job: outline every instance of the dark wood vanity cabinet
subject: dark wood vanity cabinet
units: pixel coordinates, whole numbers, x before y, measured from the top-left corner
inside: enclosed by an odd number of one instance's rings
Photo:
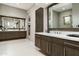
[[[69,41],[65,41],[64,44],[65,56],[79,56],[79,43],[77,42]]]
[[[59,38],[52,37],[53,42],[51,48],[52,46],[52,52],[51,50],[52,54],[50,55],[55,56],[63,56],[64,54],[64,40]]]
[[[65,48],[65,56],[79,56],[79,49],[76,49],[69,46],[68,46],[66,47]]]
[[[39,49],[40,47],[41,43],[40,45],[42,37],[41,35],[35,35],[35,47],[36,45]]]
[[[53,37],[43,36],[41,42],[41,50],[48,55],[53,56],[63,56],[64,54],[64,42],[61,38],[61,40],[58,38]]]
[[[19,39],[26,38],[27,34],[26,35],[26,31],[3,31],[5,32],[0,32],[0,41],[4,41],[8,40]]]
[[[51,55],[51,42],[52,42],[50,38],[50,37],[39,35],[35,35],[35,45],[39,48],[40,48],[42,52],[48,55]]]
[[[52,56],[79,56],[79,42],[69,40],[65,39],[63,39],[55,37],[51,37],[43,35],[37,35],[36,33],[35,38],[35,45],[40,48],[41,51],[46,54]]]
[[[64,43],[63,40],[57,39],[59,38],[50,37],[42,35],[36,35],[35,38],[35,45],[40,48],[41,51],[46,54],[52,56],[63,56],[64,54],[64,45],[63,47]]]
[[[50,37],[44,36],[42,36],[41,45],[40,44],[41,48],[40,46],[41,51],[47,54],[47,55],[51,55],[51,46],[52,42]]]

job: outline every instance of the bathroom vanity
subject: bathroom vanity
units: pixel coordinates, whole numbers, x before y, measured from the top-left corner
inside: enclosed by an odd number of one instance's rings
[[[71,37],[66,35],[58,34],[44,33],[36,33],[35,36],[35,45],[39,48],[40,48],[41,51],[47,55],[52,56],[79,56],[79,38],[75,37]]]
[[[25,18],[22,18],[9,16],[0,15],[0,41],[8,40],[17,39],[26,38],[26,33],[27,33],[25,29],[25,20],[26,22]]]
[[[79,15],[79,10],[78,8],[79,4],[71,3],[62,3],[64,4],[60,3],[56,3],[49,5],[47,8],[47,30],[45,30],[49,33],[45,33],[41,31],[42,32],[36,32],[35,37],[35,44],[41,51],[47,55],[54,56],[79,56],[79,21],[78,17],[79,19],[78,13]]]
[[[19,39],[26,38],[26,31],[0,31],[0,41],[3,41],[15,39]]]

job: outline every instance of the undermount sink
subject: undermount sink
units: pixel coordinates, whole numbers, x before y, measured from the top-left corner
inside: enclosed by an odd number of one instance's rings
[[[79,34],[69,34],[66,36],[74,37],[78,37],[79,39]]]

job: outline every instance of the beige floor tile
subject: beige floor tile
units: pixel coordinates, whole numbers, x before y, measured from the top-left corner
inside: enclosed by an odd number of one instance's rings
[[[38,50],[35,46],[33,41],[26,39],[21,39],[17,40],[13,40],[0,42],[0,56],[43,56],[45,55],[40,52]]]

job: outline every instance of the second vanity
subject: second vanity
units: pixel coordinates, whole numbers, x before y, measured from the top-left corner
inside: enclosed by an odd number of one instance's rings
[[[71,33],[73,32],[69,33],[70,32],[67,33],[66,31],[63,35],[63,31],[62,33],[60,32],[47,33],[39,32],[40,33],[36,33],[35,36],[35,45],[39,48],[40,48],[41,51],[47,55],[52,56],[79,56],[79,38],[77,37],[73,37],[67,35],[69,34],[76,34],[74,33],[76,32]],[[76,33],[77,35],[78,33],[79,32]],[[66,34],[65,35],[65,33],[66,33]]]
[[[26,31],[0,31],[0,41],[3,41],[15,39],[19,39],[26,38]]]

